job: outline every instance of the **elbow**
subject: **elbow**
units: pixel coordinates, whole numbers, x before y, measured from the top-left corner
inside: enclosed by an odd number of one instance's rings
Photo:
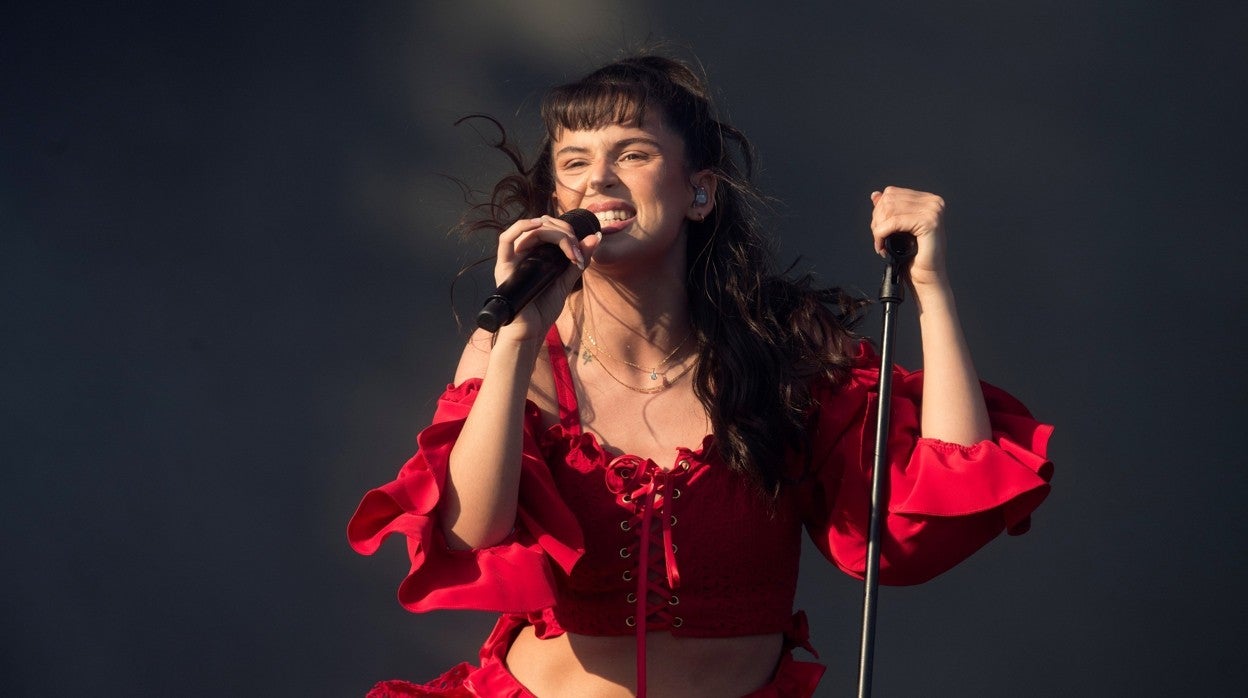
[[[504,543],[515,531],[514,520],[505,523],[502,519],[495,521],[465,521],[462,517],[450,516],[449,512],[442,517],[442,532],[448,549],[458,551],[478,550],[493,547]]]

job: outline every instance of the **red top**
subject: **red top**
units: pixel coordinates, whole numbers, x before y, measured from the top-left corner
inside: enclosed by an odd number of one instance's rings
[[[479,378],[448,388],[441,398],[432,424],[417,436],[418,451],[402,468],[396,480],[367,493],[349,524],[348,537],[355,551],[371,555],[389,533],[407,536],[412,569],[399,587],[399,601],[411,611],[458,608],[527,614],[541,638],[569,632],[603,636],[663,630],[682,636],[715,637],[778,633],[791,628],[802,525],[826,557],[852,576],[864,575],[878,360],[863,342],[847,381],[837,389],[821,381],[811,387],[819,408],[810,437],[810,460],[794,455],[788,459],[793,482],[783,485],[773,508],[722,463],[709,435],[698,448],[679,448],[669,464],[608,452],[581,427],[568,363],[556,330],[547,338],[559,397],[560,423],[546,427],[535,404],[526,404],[518,516],[514,533],[495,547],[469,551],[452,551],[445,544],[436,509],[444,487],[449,454],[480,387]],[[918,436],[922,374],[898,369],[894,376],[888,516],[883,530],[881,580],[885,584],[918,584],[950,568],[1003,531],[1025,533],[1031,512],[1048,495],[1051,466],[1044,455],[1052,427],[1036,422],[1022,404],[997,388],[983,384],[993,429],[993,439],[966,447]]]

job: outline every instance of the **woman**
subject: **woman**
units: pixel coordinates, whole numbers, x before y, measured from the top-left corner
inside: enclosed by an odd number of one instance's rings
[[[754,212],[750,145],[738,131],[715,119],[702,82],[684,64],[644,55],[614,63],[548,94],[542,109],[547,134],[534,167],[500,181],[484,227],[500,229],[495,276],[501,282],[536,245],[557,244],[574,264],[547,291],[492,337],[480,331],[471,338],[431,425],[418,436],[419,450],[394,481],[367,494],[348,528],[353,547],[370,554],[390,532],[408,536],[413,569],[400,587],[400,601],[412,611],[474,607],[503,613],[476,666],[464,664],[424,687],[400,681],[378,683],[371,696],[447,695],[586,696],[810,696],[824,668],[789,655],[806,643],[804,617],[792,611],[803,525],[826,556],[852,575],[863,573],[876,370],[870,348],[850,332],[860,303],[842,294],[774,276]],[[919,583],[951,567],[1005,529],[1020,533],[1049,488],[1045,445],[1050,431],[1009,396],[978,381],[959,324],[944,267],[943,201],[933,194],[889,187],[871,194],[874,247],[896,231],[914,234],[919,246],[909,273],[920,314],[924,373],[898,372],[894,385],[890,513],[883,545],[882,580],[894,584]],[[580,241],[557,215],[579,207],[597,214],[602,232]]]

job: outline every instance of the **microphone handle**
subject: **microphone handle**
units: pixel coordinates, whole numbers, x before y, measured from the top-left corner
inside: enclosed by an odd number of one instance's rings
[[[917,252],[917,242],[913,234],[908,233],[901,232],[894,233],[885,238],[884,245],[886,251],[895,263],[905,262],[914,256]]]
[[[567,268],[570,262],[558,246],[543,243],[518,263],[511,276],[505,280],[487,300],[476,319],[478,327],[493,333],[513,320],[516,314],[543,291],[549,283]]]
[[[884,246],[889,258],[885,268],[884,277],[879,297],[881,302],[901,302],[904,298],[904,280],[908,264],[917,252],[917,241],[911,233],[899,233],[890,234],[884,241]]]

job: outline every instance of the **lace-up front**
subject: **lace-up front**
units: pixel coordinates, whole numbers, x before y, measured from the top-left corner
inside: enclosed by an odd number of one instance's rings
[[[646,686],[646,638],[651,631],[704,638],[785,632],[791,625],[800,545],[800,526],[794,501],[784,496],[772,512],[753,489],[716,457],[713,440],[707,436],[700,449],[678,448],[666,467],[638,455],[608,453],[593,434],[582,430],[571,373],[556,334],[549,340],[561,423],[544,432],[540,448],[569,467],[552,470],[554,481],[586,533],[585,554],[569,575],[555,573],[560,601],[537,622],[552,633],[557,629],[589,635],[636,635],[639,696]],[[725,559],[742,562],[725,570]]]
[[[635,629],[637,640],[637,683],[642,697],[646,683],[646,634],[649,629],[662,630],[682,627],[684,620],[674,613],[679,603],[680,574],[672,531],[679,520],[673,510],[675,500],[680,497],[679,481],[690,469],[689,461],[683,458],[673,471],[662,470],[652,461],[628,454],[613,459],[606,469],[605,480],[608,491],[615,495],[619,505],[632,510],[632,515],[620,521],[620,529],[626,534],[635,534],[635,541],[620,548],[619,555],[626,564],[621,574],[623,581],[636,581],[636,591],[630,592],[624,599],[633,612],[624,619],[624,625]]]

